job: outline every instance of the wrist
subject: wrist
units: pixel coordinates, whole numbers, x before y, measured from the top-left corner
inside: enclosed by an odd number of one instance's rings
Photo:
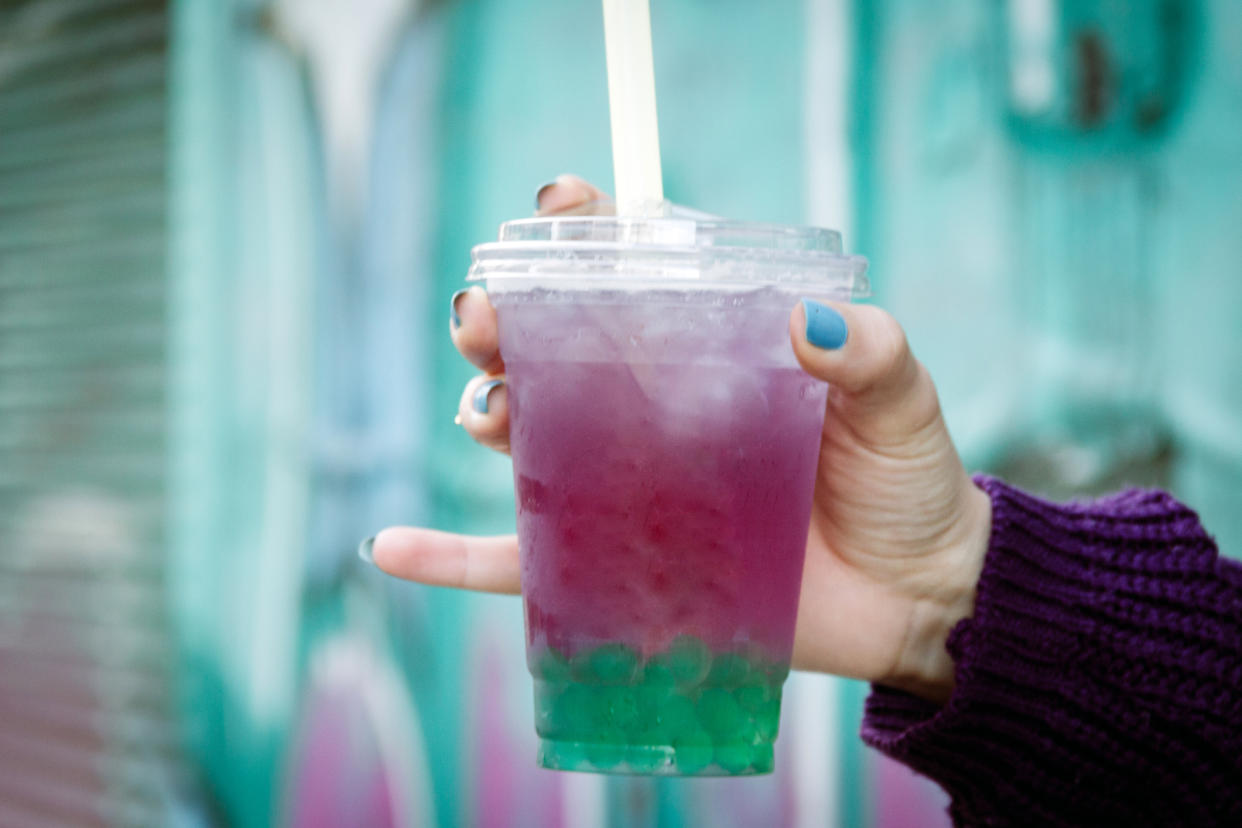
[[[973,614],[978,583],[989,544],[991,529],[991,500],[986,493],[968,481],[964,499],[963,514],[956,535],[937,555],[940,561],[933,587],[911,599],[906,634],[897,668],[891,676],[879,682],[938,703],[944,703],[953,692],[955,667],[946,645],[951,632],[956,625]]]

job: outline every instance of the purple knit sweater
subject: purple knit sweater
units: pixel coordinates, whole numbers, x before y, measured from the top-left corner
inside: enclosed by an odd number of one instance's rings
[[[1090,503],[1056,506],[1024,494],[993,478],[977,477],[975,482],[992,497],[993,533],[978,588],[974,615],[955,626],[946,645],[956,664],[956,690],[944,707],[889,688],[873,686],[862,728],[863,741],[939,783],[951,796],[950,814],[957,826],[1242,826],[1242,565],[1222,559],[1194,512],[1162,492],[1130,491]]]

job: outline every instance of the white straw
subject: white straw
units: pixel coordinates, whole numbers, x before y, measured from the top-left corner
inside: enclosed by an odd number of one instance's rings
[[[657,214],[662,209],[663,197],[648,0],[603,0],[617,215],[648,216]]]

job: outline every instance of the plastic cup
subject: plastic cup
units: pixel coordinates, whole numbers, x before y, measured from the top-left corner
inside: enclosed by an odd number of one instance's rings
[[[483,280],[498,315],[501,354],[505,360],[529,669],[533,675],[540,765],[557,769],[667,775],[739,775],[771,772],[783,682],[788,672],[827,388],[798,367],[789,342],[788,315],[799,297],[842,300],[866,294],[865,259],[841,255],[839,234],[822,229],[674,218],[561,217],[508,222],[500,228],[500,241],[475,247],[470,279]]]

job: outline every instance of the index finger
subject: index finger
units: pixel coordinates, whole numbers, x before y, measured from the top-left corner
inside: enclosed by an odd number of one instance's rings
[[[370,552],[372,562],[385,573],[398,577],[427,584],[494,593],[515,594],[520,593],[519,560],[516,535],[488,537],[471,536],[411,527],[390,527],[378,533],[372,541]]]
[[[474,286],[454,293],[451,302],[451,334],[454,344],[467,360],[488,374],[504,374],[504,364],[499,352],[496,316],[483,288]],[[565,174],[539,188],[536,195],[536,215],[547,216],[597,213],[611,206],[605,193],[577,176]]]

